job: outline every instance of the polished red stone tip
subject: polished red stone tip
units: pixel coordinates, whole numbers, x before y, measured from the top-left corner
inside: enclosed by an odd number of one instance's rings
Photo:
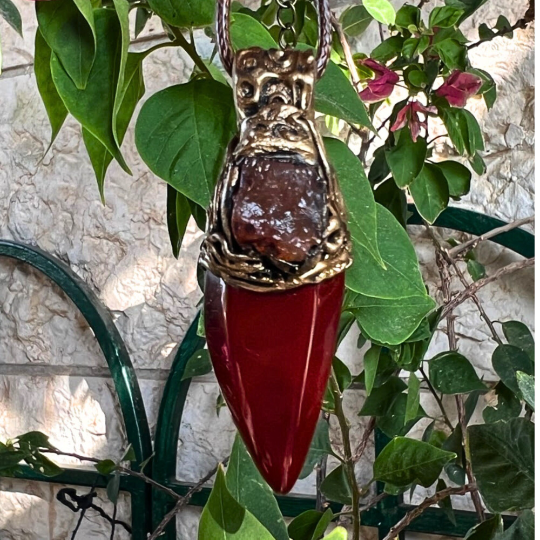
[[[228,285],[211,273],[207,272],[205,294],[205,321],[207,342],[216,375],[234,420],[253,459],[266,481],[276,492],[285,493],[290,491],[301,472],[316,426],[334,354],[344,288],[344,273],[315,285],[306,285],[287,291],[259,293]]]

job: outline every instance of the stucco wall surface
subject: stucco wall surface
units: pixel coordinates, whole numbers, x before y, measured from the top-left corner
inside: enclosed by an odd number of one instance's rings
[[[150,172],[137,153],[131,128],[122,149],[134,175],[129,177],[113,163],[106,182],[106,205],[101,204],[92,170],[76,123],[70,118],[46,156],[50,127],[32,75],[33,39],[36,27],[32,1],[15,0],[24,17],[24,40],[0,19],[4,69],[0,77],[0,237],[39,246],[67,263],[92,288],[111,311],[136,368],[150,424],[153,430],[174,347],[180,342],[196,312],[201,295],[196,281],[196,261],[202,236],[191,222],[178,261],[172,257],[166,227],[166,184]],[[114,390],[102,353],[85,321],[61,290],[27,266],[0,258],[0,441],[35,428],[49,434],[52,442],[63,450],[100,458],[120,456],[125,445],[125,433]],[[513,40],[500,38],[472,50],[472,64],[490,72],[497,82],[499,98],[489,113],[480,100],[472,100],[470,107],[479,118],[485,134],[487,174],[474,180],[472,192],[459,204],[508,221],[534,214],[534,28],[516,31]],[[179,441],[178,478],[194,482],[228,455],[235,431],[226,408],[215,413],[218,388],[213,376],[205,376],[193,382],[182,422]],[[78,518],[55,501],[56,485],[0,480],[0,540],[60,540],[68,537]],[[479,294],[492,320],[517,319],[533,326],[533,271],[527,270],[486,287]],[[462,304],[456,314],[460,350],[473,361],[480,376],[494,380],[488,360],[495,345],[472,303]],[[186,81],[193,65],[180,50],[163,49],[151,55],[144,65],[147,98],[164,87]],[[526,1],[491,0],[471,19],[466,34],[474,41],[477,36],[472,27],[480,22],[494,23],[501,12],[513,22],[526,10]],[[435,297],[438,277],[431,242],[422,230],[411,229],[425,278]],[[479,259],[491,272],[519,257],[488,244],[479,249]],[[362,369],[363,350],[356,349],[357,330],[353,330],[337,352],[356,374]],[[195,539],[200,509],[188,507],[178,517],[179,538]],[[346,404],[357,440],[366,421],[356,415],[366,397],[359,389],[349,393]],[[81,528],[80,540],[108,538],[109,524],[92,515]],[[135,49],[143,49],[162,39],[162,29],[153,20]],[[379,42],[378,31],[374,23],[354,47],[367,53]],[[371,446],[357,471],[360,481],[369,481],[374,451]],[[443,332],[438,333],[428,357],[448,347]],[[314,475],[296,485],[297,493],[313,492]],[[208,54],[211,47],[201,32],[196,37],[200,52]],[[438,412],[429,394],[422,394],[422,404],[428,412]],[[119,514],[129,520],[129,505],[122,499]],[[442,143],[436,150],[443,157],[449,150]],[[349,2],[333,2],[338,11]],[[374,538],[374,532],[365,530],[365,539]],[[100,493],[101,503],[107,507],[106,497]],[[455,500],[456,508],[468,502]],[[415,429],[426,428],[423,421]]]

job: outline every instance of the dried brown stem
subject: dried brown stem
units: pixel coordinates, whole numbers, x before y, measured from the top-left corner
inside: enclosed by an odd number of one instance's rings
[[[356,464],[362,457],[366,449],[370,439],[371,435],[373,432],[375,427],[376,421],[376,417],[371,417],[359,443],[358,447],[354,453],[353,460]]]
[[[467,493],[476,493],[477,491],[476,484],[472,483],[459,487],[453,487],[447,488],[436,493],[431,497],[427,498],[415,508],[409,512],[395,525],[391,528],[384,540],[393,540],[398,537],[400,532],[407,528],[411,523],[415,519],[422,514],[425,510],[451,495],[464,495]]]
[[[519,270],[534,266],[535,257],[514,263],[508,265],[500,269],[490,276],[477,281],[468,286],[469,287],[451,299],[446,305],[441,315],[441,318],[447,317],[456,307],[477,293],[480,289],[504,276],[515,272]]]
[[[346,62],[348,67],[353,85],[358,93],[360,90],[360,80],[355,63],[353,57],[351,49],[341,25],[337,19],[333,13],[331,19],[333,28],[337,33],[341,43],[345,57]]]
[[[529,216],[529,217],[517,220],[500,227],[492,230],[482,235],[473,238],[446,251],[448,255],[453,258],[464,251],[475,248],[479,243],[492,238],[509,231],[535,221],[535,216]]]

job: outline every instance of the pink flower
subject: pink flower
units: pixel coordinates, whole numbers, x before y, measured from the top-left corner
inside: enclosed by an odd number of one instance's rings
[[[374,78],[368,81],[367,86],[359,95],[362,100],[366,103],[374,103],[385,99],[391,95],[395,85],[399,80],[399,76],[393,71],[373,60],[369,58],[361,62],[375,73]]]
[[[468,98],[476,94],[482,85],[483,82],[481,78],[473,74],[455,70],[451,74],[436,91],[437,96],[445,97],[451,106],[463,108],[466,104]]]
[[[396,120],[391,127],[391,131],[394,132],[405,127],[408,123],[410,128],[412,140],[416,142],[419,134],[422,127],[427,130],[427,117],[428,113],[436,113],[437,111],[434,106],[427,107],[416,101],[411,101],[406,106],[401,109],[397,115]],[[419,113],[425,114],[425,119],[420,121]]]

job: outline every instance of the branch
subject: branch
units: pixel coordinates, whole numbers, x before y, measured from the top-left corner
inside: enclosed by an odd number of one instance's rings
[[[437,393],[431,382],[428,377],[422,365],[419,369],[429,389],[436,401],[443,415],[445,423],[453,432],[454,428],[447,414],[442,401],[440,397]]]
[[[464,495],[470,492],[476,492],[477,489],[476,484],[468,484],[461,487],[453,487],[447,488],[436,493],[431,497],[427,498],[411,511],[404,516],[399,522],[390,529],[389,533],[385,536],[384,540],[393,540],[399,536],[400,532],[409,526],[411,522],[424,512],[428,508],[436,504],[447,497],[453,495]]]
[[[455,308],[473,295],[477,293],[480,289],[489,284],[504,276],[519,270],[534,266],[535,262],[535,257],[510,264],[500,269],[490,276],[477,281],[473,283],[466,289],[457,295],[447,303],[441,315],[441,319],[449,315]]]
[[[188,490],[186,494],[178,500],[174,507],[167,513],[156,529],[148,539],[149,540],[155,540],[162,534],[169,523],[182,508],[187,505],[194,494],[202,490],[205,483],[213,477],[216,473],[220,464],[215,467]],[[229,459],[229,458],[228,457],[221,463],[225,466]]]
[[[341,25],[333,13],[332,14],[331,21],[333,27],[337,34],[339,38],[344,52],[345,58],[351,77],[352,82],[355,89],[358,93],[360,90],[360,85],[361,83],[354,60],[351,49]]]
[[[371,417],[362,436],[362,438],[354,455],[353,460],[355,463],[359,461],[363,455],[366,449],[370,439],[372,433],[375,427],[376,423],[376,417]]]
[[[195,64],[202,72],[211,77],[210,71],[197,52],[195,46],[187,41],[187,40],[183,35],[180,29],[170,26],[171,30],[175,37],[175,41],[183,48],[193,61]]]
[[[515,24],[508,28],[504,28],[495,33],[490,37],[471,44],[467,47],[469,50],[478,46],[485,42],[490,41],[496,38],[504,35],[509,34],[518,29],[525,29],[527,25],[534,21],[535,17],[535,12],[534,1],[530,0],[529,6],[526,12],[522,18],[518,20]]]
[[[350,427],[343,408],[342,395],[334,373],[330,375],[330,384],[334,398],[335,404],[335,413],[339,423],[342,436],[342,440],[344,449],[344,465],[352,495],[352,505],[353,533],[352,540],[360,540],[360,517],[359,510],[360,496],[359,487],[356,479],[355,470],[355,464],[353,458],[350,439]]]
[[[492,238],[509,231],[535,221],[535,216],[530,216],[525,218],[524,218],[494,229],[482,235],[473,238],[446,251],[450,257],[455,257],[464,251],[475,248],[479,243]]]

